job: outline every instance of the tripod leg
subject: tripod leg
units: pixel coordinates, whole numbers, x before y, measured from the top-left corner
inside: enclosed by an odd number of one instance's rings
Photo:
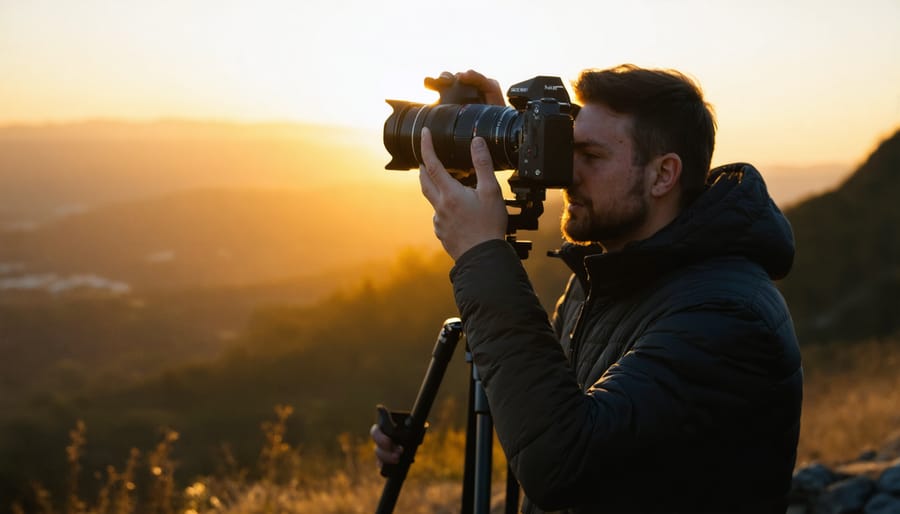
[[[470,378],[468,390],[467,415],[467,425],[465,443],[465,458],[462,497],[461,514],[473,514],[474,502],[474,494],[475,474],[476,438],[475,393],[475,383],[470,374]],[[471,353],[466,351],[466,360],[471,366],[472,360]]]
[[[472,375],[475,387],[476,441],[476,452],[474,498],[475,514],[486,514],[490,513],[493,431],[493,425],[486,394],[475,366],[472,365]]]
[[[385,465],[382,469],[382,475],[388,477],[383,490],[376,512],[378,514],[387,514],[393,512],[404,480],[413,461],[417,450],[423,439],[426,427],[426,421],[444,375],[462,331],[462,324],[459,318],[450,318],[444,322],[433,351],[432,358],[410,414],[397,418],[403,420],[399,424],[394,422],[394,417],[384,408],[380,406],[378,423],[383,432],[405,448],[397,465]]]
[[[466,444],[466,465],[464,478],[462,514],[472,514],[473,510],[477,514],[490,513],[490,496],[492,464],[493,424],[486,394],[476,369],[473,364],[469,395],[469,411]],[[507,465],[507,476],[505,514],[518,514],[519,485],[512,472],[511,468]],[[467,362],[472,363],[471,352],[466,352]]]

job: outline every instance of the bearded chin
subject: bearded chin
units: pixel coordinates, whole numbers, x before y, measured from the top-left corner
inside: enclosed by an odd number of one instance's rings
[[[573,218],[565,209],[561,219],[560,229],[565,240],[570,243],[581,244],[587,244],[591,242],[590,226],[585,227],[583,222]]]
[[[625,237],[643,224],[648,217],[649,207],[640,197],[636,197],[628,210],[616,216],[608,216],[601,219],[589,208],[586,217],[574,217],[565,209],[561,218],[561,232],[567,242],[578,244],[590,244],[597,243],[602,244]]]

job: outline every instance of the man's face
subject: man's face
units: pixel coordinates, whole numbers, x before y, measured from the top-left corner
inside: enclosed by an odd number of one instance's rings
[[[632,116],[618,114],[601,104],[587,104],[582,107],[574,123],[574,136],[575,148],[572,186],[565,191],[566,204],[562,219],[562,232],[570,242],[599,242],[609,250],[617,250],[630,241],[647,220],[649,207],[644,179],[644,168],[634,164],[634,150],[631,134]]]

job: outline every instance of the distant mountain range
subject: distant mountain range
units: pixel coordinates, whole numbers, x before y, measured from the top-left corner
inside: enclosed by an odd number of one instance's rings
[[[834,163],[828,163],[805,166],[784,166],[758,163],[749,161],[760,166],[760,170],[766,181],[769,192],[775,202],[782,208],[790,208],[814,196],[827,192],[843,181],[852,171],[853,166],[848,164]]]
[[[880,144],[868,159],[845,181],[833,190],[807,200],[785,211],[794,229],[797,251],[793,272],[780,284],[792,311],[802,342],[837,341],[885,337],[900,332],[900,130]]]
[[[383,167],[388,157],[380,145],[379,135],[363,130],[303,124],[241,124],[169,120],[152,123],[101,121],[55,125],[0,127],[0,224],[35,222],[112,203],[119,203],[193,189],[226,188],[264,188],[313,190],[321,187],[369,182]]]
[[[375,134],[343,128],[286,124],[251,125],[169,121],[156,123],[93,122],[80,124],[36,127],[8,127],[0,129],[0,291],[36,289],[60,292],[72,289],[102,289],[115,293],[176,287],[245,285],[338,270],[391,256],[405,246],[438,247],[431,233],[429,210],[413,173],[397,181],[397,172],[384,171],[385,155]]]

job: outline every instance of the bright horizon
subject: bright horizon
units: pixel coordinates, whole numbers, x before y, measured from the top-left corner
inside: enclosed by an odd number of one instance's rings
[[[58,123],[96,119],[153,120],[169,118],[254,122],[281,121],[349,126],[373,131],[373,139],[359,144],[381,147],[378,133],[389,110],[385,98],[432,102],[436,96],[422,87],[422,78],[446,70],[477,69],[499,80],[503,88],[537,74],[556,75],[571,83],[583,68],[612,66],[623,63],[678,69],[698,80],[717,113],[719,131],[714,164],[737,160],[799,167],[826,164],[856,165],[900,125],[900,1],[866,0],[849,5],[841,1],[710,1],[576,2],[567,10],[525,1],[430,3],[407,1],[374,2],[341,0],[307,6],[291,1],[215,2],[210,0],[145,2],[89,0],[73,2],[3,0],[0,5],[0,125]]]

